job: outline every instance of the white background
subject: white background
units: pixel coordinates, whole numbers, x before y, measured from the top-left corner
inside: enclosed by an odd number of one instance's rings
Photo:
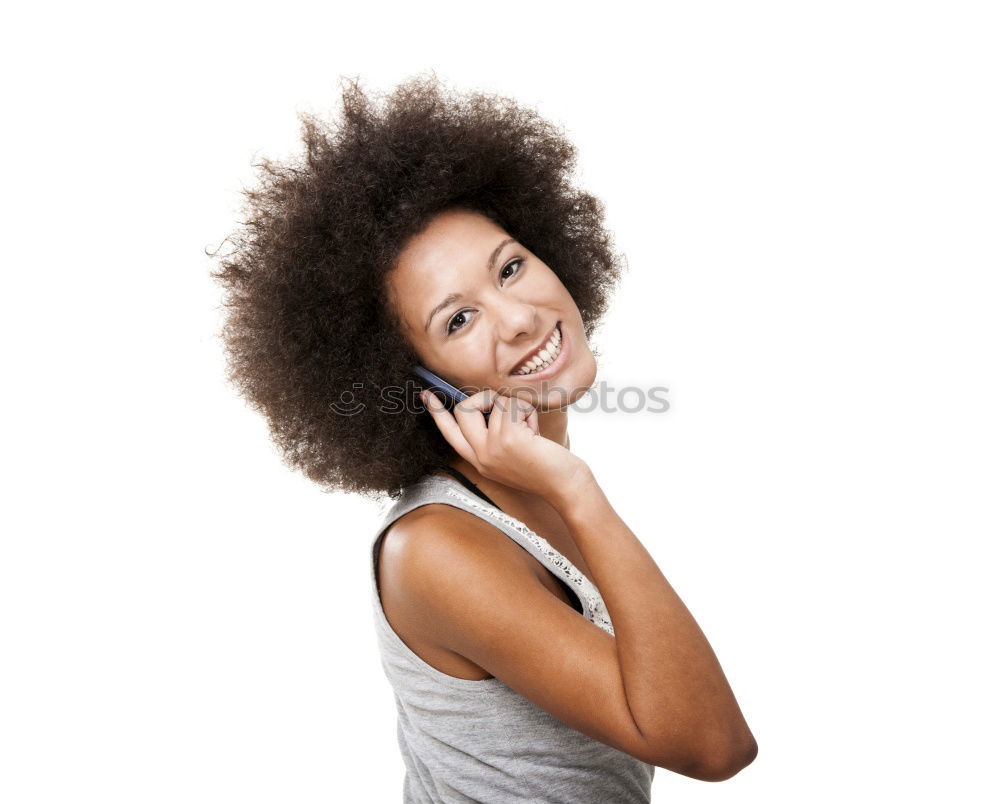
[[[366,558],[379,507],[345,495],[326,494],[282,464],[259,417],[224,384],[217,290],[206,253],[233,230],[254,160],[299,153],[299,112],[337,113],[340,76],[358,75],[373,92],[429,68],[457,88],[500,91],[561,124],[580,151],[578,183],[599,197],[629,269],[594,345],[602,352],[600,379],[614,385],[667,385],[672,408],[665,415],[573,415],[570,434],[621,515],[651,551],[712,642],[761,748],[755,764],[717,785],[657,770],[654,802],[984,801],[996,797],[996,565],[989,553],[1000,531],[998,270],[1000,194],[1000,31],[991,3],[866,2],[385,4],[347,11],[335,4],[53,4],[7,13],[0,50],[4,88],[3,168],[4,520],[0,575],[0,797],[6,802],[398,802],[402,778],[392,698],[374,647]]]

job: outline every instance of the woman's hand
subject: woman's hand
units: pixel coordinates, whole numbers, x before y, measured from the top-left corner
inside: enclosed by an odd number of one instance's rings
[[[445,438],[459,455],[475,467],[483,476],[515,488],[539,495],[552,504],[564,501],[567,496],[591,482],[593,477],[587,464],[564,447],[539,434],[537,411],[530,403],[486,389],[471,396],[456,405],[453,416],[432,393],[424,392],[421,396]],[[481,411],[491,410],[488,425]]]

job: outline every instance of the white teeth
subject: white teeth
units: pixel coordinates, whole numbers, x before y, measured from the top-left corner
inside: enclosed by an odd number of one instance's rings
[[[561,333],[557,327],[554,334],[539,352],[532,359],[528,361],[515,373],[522,375],[533,373],[551,364],[559,355],[561,339]]]

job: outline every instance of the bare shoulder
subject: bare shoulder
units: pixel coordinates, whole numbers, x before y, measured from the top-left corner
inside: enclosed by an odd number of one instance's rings
[[[438,581],[442,574],[461,582],[460,556],[475,550],[472,560],[484,562],[499,568],[505,577],[537,572],[527,554],[501,532],[474,514],[443,503],[431,503],[415,509],[400,517],[386,529],[378,548],[377,575],[382,608],[386,618],[400,639],[419,657],[437,670],[460,679],[479,680],[491,678],[491,673],[449,647],[445,638],[449,623],[428,613],[439,606],[438,598],[447,594],[447,588]]]
[[[510,572],[533,572],[532,562],[522,548],[494,526],[477,515],[444,503],[430,503],[410,511],[392,523],[383,537],[382,560],[386,563],[389,580],[420,582],[420,572],[431,566],[448,565],[458,558],[457,553],[480,555],[486,561],[507,563]]]
[[[472,565],[487,566],[513,580],[516,576],[537,578],[540,565],[525,550],[490,523],[471,513],[444,503],[431,503],[414,509],[393,522],[382,537],[378,567],[378,577],[384,608],[394,608],[401,612],[399,619],[404,619],[402,612],[411,612],[448,591],[438,581],[442,576],[461,581]],[[424,639],[430,639],[438,623],[422,621],[411,624]]]

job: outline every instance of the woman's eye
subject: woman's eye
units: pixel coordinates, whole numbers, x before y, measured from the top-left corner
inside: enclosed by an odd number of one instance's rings
[[[469,311],[463,310],[451,318],[447,326],[447,334],[450,335],[454,332],[464,327],[467,323],[467,315]],[[516,258],[505,265],[500,272],[501,279],[506,280],[520,271],[521,267],[524,262],[524,258]],[[504,273],[508,268],[512,268],[516,266],[517,270],[505,275]],[[454,324],[461,319],[461,323],[457,326]]]
[[[511,274],[504,276],[504,271],[511,267],[516,265],[519,271],[525,259],[521,258],[516,258],[510,262],[502,268],[500,274],[503,279],[509,278],[514,275],[517,271]]]
[[[451,334],[457,329],[461,329],[465,324],[464,320],[460,327],[453,327],[454,322],[461,318],[465,318],[468,311],[461,311],[454,316],[449,322],[447,329],[447,334]]]

